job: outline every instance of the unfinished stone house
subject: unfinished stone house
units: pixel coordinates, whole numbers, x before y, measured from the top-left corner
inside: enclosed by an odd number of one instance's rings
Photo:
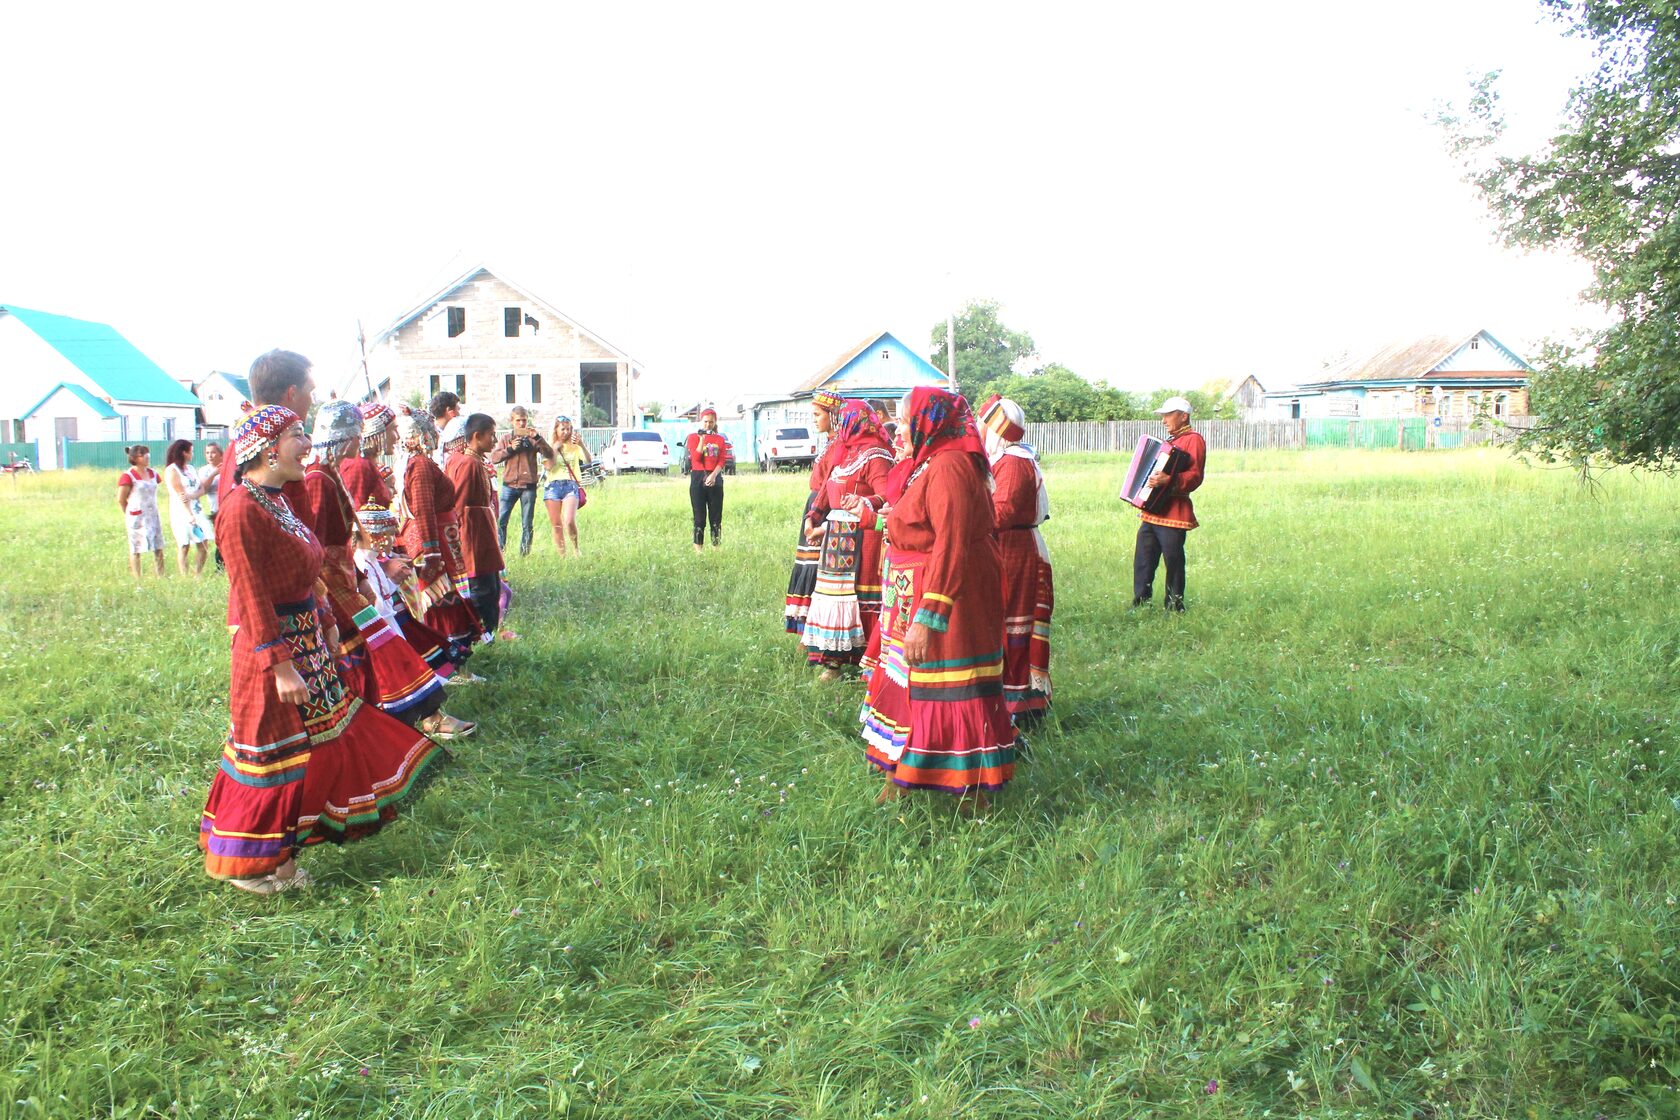
[[[443,389],[457,393],[467,412],[486,412],[503,425],[513,405],[526,405],[539,427],[546,428],[558,414],[572,417],[578,425],[631,426],[638,422],[635,394],[639,363],[515,282],[478,265],[405,313],[367,342],[367,373],[355,368],[340,387],[340,396],[357,401],[367,396],[369,381],[377,398],[398,404],[424,401]]]

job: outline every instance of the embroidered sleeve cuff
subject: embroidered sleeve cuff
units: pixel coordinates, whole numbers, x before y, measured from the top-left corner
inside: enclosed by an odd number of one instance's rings
[[[950,598],[936,593],[926,592],[921,597],[912,622],[924,625],[933,630],[944,632],[948,630],[950,613],[953,603]]]
[[[278,637],[270,641],[259,644],[253,647],[253,653],[258,663],[264,667],[269,667],[292,658],[292,654],[289,644],[282,638]]]

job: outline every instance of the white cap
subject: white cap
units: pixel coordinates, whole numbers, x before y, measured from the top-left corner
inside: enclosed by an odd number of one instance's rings
[[[1181,411],[1189,415],[1192,411],[1191,403],[1184,397],[1180,396],[1172,396],[1155,409],[1156,414],[1161,415],[1176,411]]]

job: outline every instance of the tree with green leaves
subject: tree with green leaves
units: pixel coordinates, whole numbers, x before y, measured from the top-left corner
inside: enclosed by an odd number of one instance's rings
[[[1196,421],[1209,420],[1231,420],[1239,418],[1236,403],[1220,394],[1197,389],[1160,388],[1151,392],[1148,397],[1146,413],[1153,418],[1156,410],[1170,397],[1181,396],[1187,399],[1192,407],[1192,419]]]
[[[1537,153],[1511,156],[1498,150],[1504,130],[1494,73],[1478,83],[1464,115],[1442,115],[1469,178],[1492,207],[1506,242],[1516,247],[1568,249],[1593,265],[1595,279],[1585,294],[1614,313],[1612,325],[1571,342],[1552,342],[1543,347],[1529,391],[1535,425],[1519,443],[1544,461],[1623,464],[1667,470],[1680,464],[1680,12],[1671,0],[1541,0],[1570,33],[1593,41],[1599,66],[1569,95],[1562,130]]]
[[[1053,363],[1029,375],[1015,374],[996,382],[991,390],[1019,403],[1030,422],[1102,421],[1136,419],[1146,416],[1141,399],[1100,382],[1092,383],[1065,366]]]
[[[995,386],[1014,372],[1016,366],[1033,358],[1036,352],[1032,338],[1027,333],[1006,327],[999,318],[1000,305],[994,300],[972,299],[955,318],[956,350],[956,373],[959,390],[972,401],[978,402],[995,390]],[[932,364],[942,371],[948,369],[946,357],[947,321],[941,320],[932,329]]]

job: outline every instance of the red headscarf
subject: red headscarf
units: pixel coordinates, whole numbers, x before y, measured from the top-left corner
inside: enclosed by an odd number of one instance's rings
[[[935,455],[954,451],[972,454],[989,475],[989,466],[970,406],[963,396],[941,389],[923,386],[912,391],[909,408],[899,419],[900,425],[907,425],[910,454],[893,468],[884,489],[889,504],[900,500],[912,476]]]
[[[891,452],[889,443],[872,408],[864,400],[846,400],[840,411],[834,429],[833,439],[840,446],[839,457],[848,462],[866,448],[877,447]]]

